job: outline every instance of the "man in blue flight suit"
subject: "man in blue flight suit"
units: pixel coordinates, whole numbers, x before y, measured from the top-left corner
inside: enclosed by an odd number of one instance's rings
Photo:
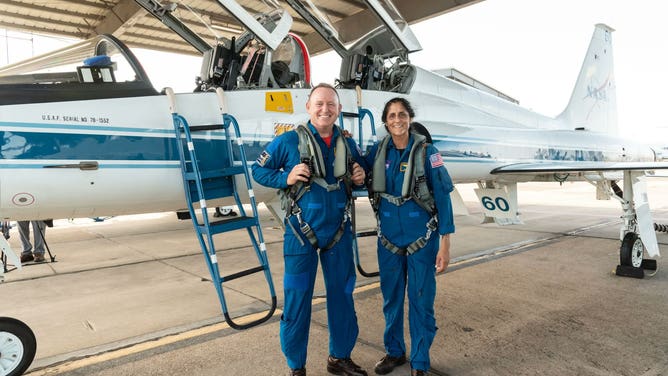
[[[282,200],[286,212],[284,242],[284,310],[280,324],[281,347],[290,368],[290,375],[306,375],[305,369],[313,292],[319,257],[322,266],[327,296],[328,325],[330,337],[327,370],[336,375],[365,376],[367,372],[352,361],[350,357],[359,332],[352,294],[356,278],[352,248],[352,233],[348,216],[351,184],[360,185],[364,183],[365,173],[358,163],[362,159],[353,139],[344,138],[341,130],[334,125],[341,110],[338,94],[331,85],[319,84],[311,90],[306,106],[310,119],[307,125],[279,136],[269,144],[252,167],[253,177],[259,184],[282,190]],[[309,139],[311,150],[316,149],[314,155],[304,155]]]

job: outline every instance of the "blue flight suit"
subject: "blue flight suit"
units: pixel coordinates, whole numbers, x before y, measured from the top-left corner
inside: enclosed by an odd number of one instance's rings
[[[352,247],[352,232],[349,220],[343,235],[332,249],[319,253],[300,232],[298,238],[286,221],[284,239],[284,310],[280,324],[281,347],[287,359],[288,366],[293,369],[305,367],[314,286],[319,257],[322,265],[327,297],[328,324],[330,336],[329,355],[339,358],[350,358],[359,331],[352,294],[356,278]],[[344,183],[339,182],[340,189],[329,191],[313,182],[309,190],[298,201],[303,220],[311,226],[317,236],[319,248],[327,246],[341,226],[347,201],[347,195]],[[288,189],[287,178],[293,167],[300,163],[299,140],[297,132],[289,131],[275,138],[266,148],[252,167],[253,177],[260,185],[280,189]],[[329,184],[337,183],[333,173],[335,154],[336,137],[343,137],[335,126],[329,148],[309,122],[308,127],[314,135],[322,152],[326,168],[325,180]],[[357,163],[364,162],[353,139],[347,138],[352,157]],[[299,226],[296,216],[290,218],[293,227],[299,231]]]
[[[383,308],[386,324],[384,335],[384,343],[387,354],[394,357],[399,357],[407,353],[404,338],[404,306],[405,292],[407,287],[409,302],[409,326],[411,342],[410,362],[413,369],[426,370],[430,368],[429,350],[437,329],[434,314],[434,303],[436,291],[435,262],[439,246],[439,236],[434,232],[426,245],[411,255],[398,255],[387,249],[378,241],[378,255],[381,289],[384,300]],[[406,201],[403,205],[397,206],[381,198],[378,211],[380,231],[393,245],[404,248],[427,233],[426,225],[432,216],[413,200]],[[438,233],[442,235],[454,233],[455,229],[451,202],[449,193],[454,189],[453,184],[438,151],[433,145],[429,144],[426,150],[425,164],[424,168],[428,186],[434,194],[435,204],[438,211]],[[398,197],[402,195],[402,186],[410,152],[415,139],[411,133],[407,148],[400,152],[390,139],[386,152],[385,170],[386,176],[386,193]],[[366,156],[367,167],[372,169],[379,144],[375,144]]]

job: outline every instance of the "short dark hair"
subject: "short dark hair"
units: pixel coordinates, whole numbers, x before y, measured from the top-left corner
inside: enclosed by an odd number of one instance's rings
[[[311,99],[310,98],[310,97],[315,90],[319,88],[326,88],[330,89],[336,93],[337,99],[340,103],[340,98],[338,93],[335,87],[327,83],[320,83],[313,87],[309,93],[307,100]]]
[[[407,99],[400,97],[396,97],[389,100],[385,105],[383,110],[381,119],[384,124],[387,120],[387,114],[389,110],[390,105],[396,103],[400,103],[404,106],[408,113],[411,119],[415,117],[415,112],[409,101]]]

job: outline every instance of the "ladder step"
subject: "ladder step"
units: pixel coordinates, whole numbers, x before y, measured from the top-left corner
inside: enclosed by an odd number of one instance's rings
[[[189,129],[191,132],[195,132],[206,131],[224,129],[224,125],[222,124],[213,124],[209,125],[200,125],[190,126]]]
[[[223,169],[212,170],[200,171],[200,175],[202,179],[210,179],[227,177],[237,175],[244,174],[244,166],[230,166],[232,167],[221,168]],[[187,172],[183,174],[187,180],[193,181],[197,179],[195,172]]]
[[[356,237],[360,238],[361,237],[377,236],[378,235],[377,230],[369,230],[371,231],[358,232],[356,233]]]
[[[264,271],[266,267],[262,266],[258,266],[253,268],[242,271],[228,275],[228,276],[221,277],[221,283],[224,282],[230,281],[237,278]]]
[[[243,174],[250,196],[250,203],[253,207],[253,215],[257,215],[256,204],[252,195],[249,171],[245,160],[235,161],[233,147],[236,143],[240,157],[245,155],[241,139],[234,139],[230,134],[228,126],[232,125],[235,134],[240,137],[239,125],[231,115],[223,114],[221,124],[215,124],[190,126],[183,116],[174,113],[173,119],[185,195],[189,214],[195,212],[194,203],[203,206],[203,224],[195,215],[191,218],[201,246],[212,280],[219,284],[216,290],[226,322],[234,329],[244,329],[263,323],[273,316],[276,306],[276,295],[266,257],[260,222],[257,216],[242,216],[209,222],[207,201],[231,196],[243,214],[242,203],[237,195],[234,176]],[[267,314],[262,317],[243,324],[236,324],[229,314],[225,299],[223,282],[259,272],[264,272],[271,297],[271,307]],[[224,277],[220,275],[219,260],[211,256],[215,251],[213,235],[246,228],[260,265],[249,269],[236,272]],[[220,148],[219,155],[198,159],[196,150],[203,140],[194,138],[193,134],[197,132],[217,130],[217,134],[224,133],[228,149]]]
[[[256,217],[241,216],[233,218],[210,222],[210,230],[211,234],[218,234],[223,232],[252,227],[258,225],[258,220]],[[200,232],[206,232],[206,225],[199,225],[198,227]]]

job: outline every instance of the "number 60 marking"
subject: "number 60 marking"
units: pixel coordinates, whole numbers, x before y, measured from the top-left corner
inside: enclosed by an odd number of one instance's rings
[[[497,197],[494,199],[488,196],[484,196],[480,199],[482,204],[487,210],[492,211],[499,210],[503,212],[508,212],[510,208],[509,204],[505,198],[501,197]]]

